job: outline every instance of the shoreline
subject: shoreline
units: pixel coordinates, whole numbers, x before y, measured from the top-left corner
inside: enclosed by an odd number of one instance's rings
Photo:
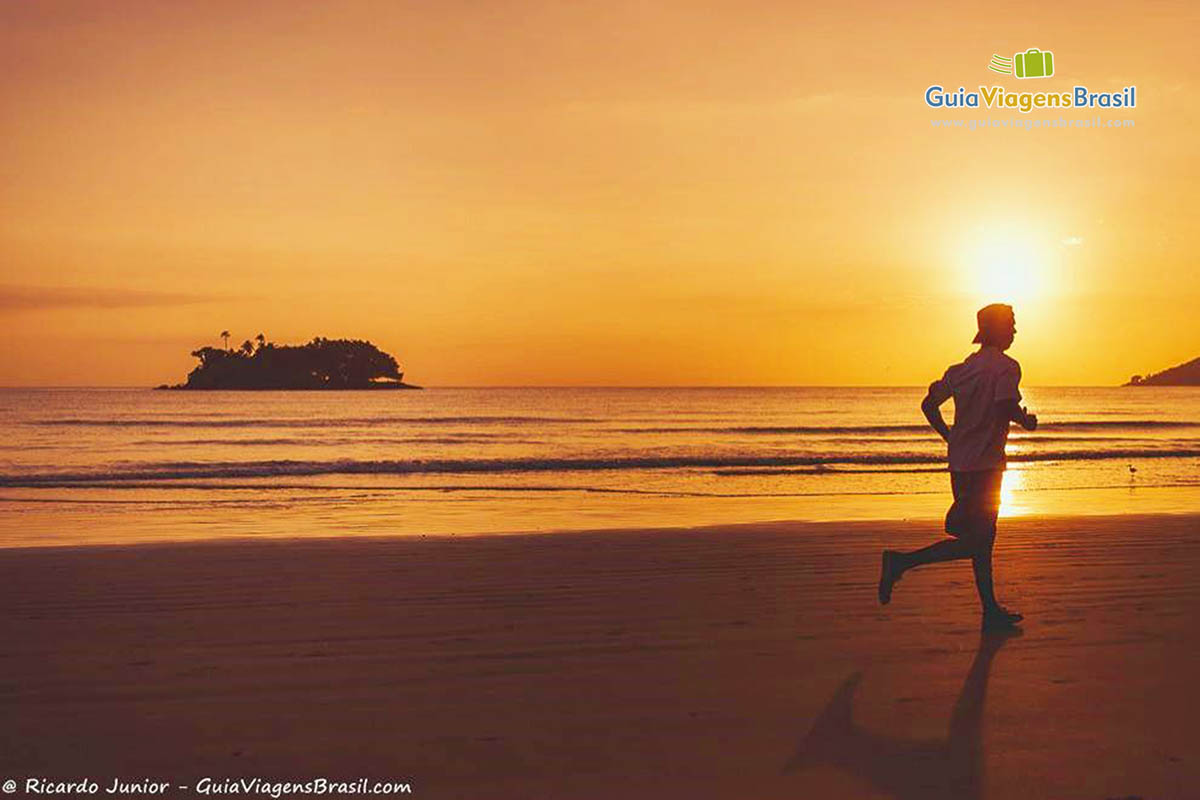
[[[616,784],[624,796],[1067,798],[1184,796],[1200,779],[1196,733],[1189,704],[1200,645],[1192,634],[1200,602],[1200,513],[1015,519],[1002,520],[995,561],[1000,598],[1027,614],[1023,637],[999,643],[980,638],[970,567],[964,563],[928,567],[904,577],[887,608],[874,598],[881,548],[913,549],[936,538],[936,522],[775,523],[486,536],[253,540],[0,550],[0,635],[6,643],[1,693],[9,723],[0,727],[0,774],[191,780],[205,775],[297,780],[318,775],[410,780],[415,793],[433,797],[609,797]]]
[[[306,535],[253,535],[200,537],[170,540],[162,539],[121,542],[91,542],[25,545],[0,545],[0,553],[27,551],[98,551],[121,549],[256,545],[279,546],[306,544],[329,546],[364,544],[384,545],[392,543],[478,540],[514,540],[573,537],[619,537],[669,535],[733,535],[785,528],[792,534],[823,533],[830,528],[842,533],[866,534],[874,531],[912,528],[937,533],[941,531],[942,515],[915,515],[906,518],[887,517],[838,520],[822,519],[763,519],[740,522],[722,522],[688,525],[613,526],[549,529],[410,533],[395,534],[369,533]],[[1195,517],[1200,533],[1200,509],[1193,511],[1177,511],[1066,513],[1023,514],[999,519],[999,538],[1009,526],[1025,524],[1052,525],[1056,523],[1083,524],[1089,520],[1119,520],[1131,524],[1150,523],[1159,518],[1169,519]]]
[[[878,501],[880,516],[864,515],[853,517],[772,517],[758,514],[752,505],[739,506],[708,521],[695,524],[674,524],[674,518],[621,524],[573,525],[545,524],[535,528],[506,527],[487,530],[447,527],[393,531],[359,528],[336,534],[327,521],[320,534],[270,533],[212,533],[208,535],[186,535],[169,540],[161,534],[95,541],[35,541],[27,534],[11,544],[0,539],[0,553],[19,551],[70,551],[74,549],[92,549],[221,545],[234,546],[261,543],[430,541],[488,539],[525,539],[529,537],[560,537],[651,534],[696,534],[784,526],[798,530],[857,529],[868,530],[913,527],[924,530],[940,530],[950,500],[946,491],[864,496]],[[1193,503],[1194,487],[1186,485],[1139,488],[1143,495],[1154,488],[1158,497],[1125,504],[1124,508],[1102,502],[1082,509],[1078,500],[1066,510],[1039,512],[1023,510],[1000,518],[1000,530],[1024,523],[1080,522],[1095,519],[1144,519],[1200,515],[1200,508]],[[0,503],[54,509],[63,502],[59,498],[0,498]],[[1104,500],[1123,487],[1082,487],[1039,491],[1097,495]],[[803,500],[863,501],[864,495],[829,494],[825,495],[803,495]],[[907,516],[899,516],[881,502],[908,497]],[[67,505],[109,505],[105,500],[79,499]],[[70,516],[71,511],[54,511],[55,515]],[[125,501],[112,501],[119,508]],[[75,522],[82,526],[96,521]]]
[[[147,388],[153,391],[185,391],[208,392],[336,392],[340,391],[351,392],[389,390],[423,390],[427,387],[419,385],[397,382],[398,383],[376,384],[361,386],[333,387],[288,387],[268,386],[254,387],[190,386],[186,384],[162,384],[151,387],[133,387],[136,388]]]

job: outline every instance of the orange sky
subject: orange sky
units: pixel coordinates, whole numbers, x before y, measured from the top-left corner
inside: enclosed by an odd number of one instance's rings
[[[0,309],[5,325],[0,384],[124,385],[181,380],[194,362],[187,353],[228,327],[238,342],[261,331],[280,343],[324,335],[368,338],[398,356],[412,379],[425,384],[924,384],[969,351],[974,308],[986,299],[1016,302],[1019,334],[1014,350],[1029,384],[1108,384],[1200,355],[1198,238],[1197,4],[991,3],[974,12],[928,4],[813,3],[287,2],[11,2],[0,6]],[[931,118],[1019,118],[1015,112],[935,113],[922,100],[931,83],[1067,92],[1076,82],[1104,92],[1137,84],[1138,109],[1104,114],[1137,125],[1123,130],[933,130]],[[987,59],[1035,46],[1055,51],[1057,75],[1038,83],[989,74]],[[1026,281],[1012,296],[995,297],[987,271],[1016,257]],[[1094,112],[1068,111],[1031,117],[1092,117]]]

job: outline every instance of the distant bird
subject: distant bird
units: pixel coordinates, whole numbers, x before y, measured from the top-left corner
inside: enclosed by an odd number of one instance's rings
[[[1130,466],[1129,464],[1129,471],[1131,475],[1135,474],[1137,472],[1137,468],[1135,467],[1131,464]]]

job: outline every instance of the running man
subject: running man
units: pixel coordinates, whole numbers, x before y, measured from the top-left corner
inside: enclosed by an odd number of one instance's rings
[[[1011,421],[1032,432],[1037,426],[1037,417],[1019,405],[1021,371],[1018,362],[1003,353],[1012,345],[1016,331],[1012,306],[992,303],[977,312],[978,332],[973,341],[981,346],[964,361],[948,368],[941,379],[931,384],[921,407],[931,427],[948,443],[948,455],[954,501],[945,519],[945,531],[951,536],[915,552],[883,551],[878,594],[881,605],[890,601],[894,583],[915,566],[972,558],[976,585],[982,607],[982,626],[985,631],[1013,629],[1023,616],[1002,607],[994,596],[992,556],[1005,465],[1005,447]],[[956,416],[953,428],[946,425],[939,407],[953,396]]]

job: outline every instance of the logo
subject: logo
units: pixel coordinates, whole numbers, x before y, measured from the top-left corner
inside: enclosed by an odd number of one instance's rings
[[[925,90],[924,98],[926,106],[940,110],[982,108],[1001,111],[1010,110],[1023,114],[1041,110],[1097,108],[1104,109],[1137,108],[1136,85],[1127,86],[1108,91],[1093,91],[1087,86],[1060,87],[1051,91],[1010,91],[999,85],[981,85],[974,91],[961,86],[956,91],[945,88],[944,84],[932,84]],[[1030,48],[1023,52],[1015,53],[1011,58],[997,54],[992,55],[987,68],[994,73],[1013,76],[1019,79],[1050,78],[1055,75],[1055,57],[1053,51]]]
[[[1016,53],[1011,59],[993,53],[987,69],[1001,74],[1012,75],[1020,79],[1052,77],[1054,73],[1054,59],[1052,51],[1042,51],[1036,48],[1031,48],[1023,53]]]

